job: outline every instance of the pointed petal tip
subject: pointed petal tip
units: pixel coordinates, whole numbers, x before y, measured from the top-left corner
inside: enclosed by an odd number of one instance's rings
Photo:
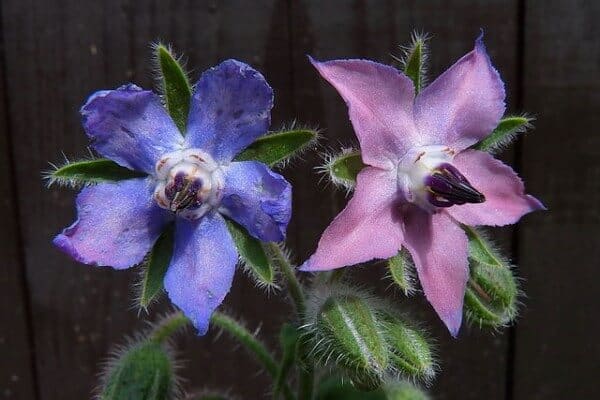
[[[444,323],[448,329],[450,333],[453,338],[457,338],[462,322],[462,309],[447,314],[441,317]]]
[[[526,196],[531,206],[531,211],[548,211],[548,209],[540,200],[533,196],[529,195]]]

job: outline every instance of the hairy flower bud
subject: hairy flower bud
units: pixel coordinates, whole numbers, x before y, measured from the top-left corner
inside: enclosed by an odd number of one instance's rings
[[[99,398],[103,399],[118,400],[141,399],[154,400],[164,400],[172,397],[177,387],[174,362],[166,347],[155,341],[143,341],[134,343],[116,352],[114,359],[110,360],[103,375],[103,384]]]

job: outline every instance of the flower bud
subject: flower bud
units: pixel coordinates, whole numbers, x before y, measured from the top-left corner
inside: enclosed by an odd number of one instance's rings
[[[100,399],[123,400],[133,399],[162,400],[171,398],[176,391],[177,386],[174,363],[166,347],[155,341],[135,342],[116,353],[114,359],[109,361],[104,373]]]
[[[408,382],[398,382],[386,386],[385,390],[386,394],[386,400],[428,400],[429,396],[424,392],[420,389],[414,385]]]
[[[486,264],[471,260],[470,265],[471,271],[465,294],[465,314],[469,320],[474,322],[481,326],[487,326],[495,328],[504,326],[511,322],[515,317],[517,313],[518,297],[518,288],[516,280],[511,271],[507,266],[502,266]]]
[[[384,334],[390,350],[390,362],[395,370],[407,377],[420,379],[428,381],[435,375],[435,370],[436,364],[434,358],[432,349],[423,333],[412,327],[400,318],[386,314],[383,318],[382,326],[384,330]]]
[[[366,389],[371,389],[379,386],[388,367],[388,349],[376,317],[376,313],[369,300],[359,292],[346,287],[335,287],[329,295],[318,300],[307,326],[313,347],[313,353],[319,362],[326,365],[331,361],[344,371],[356,386]],[[326,290],[331,288],[321,288],[318,290]],[[317,293],[315,297],[320,297]]]

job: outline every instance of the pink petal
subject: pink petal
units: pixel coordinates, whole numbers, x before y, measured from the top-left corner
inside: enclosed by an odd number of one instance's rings
[[[463,302],[466,283],[468,279],[468,242],[465,234],[460,227],[443,212],[431,215],[417,207],[411,206],[405,216],[405,245],[413,257],[421,285],[428,300],[455,338],[461,325]]]
[[[415,118],[417,126],[422,135],[420,145],[448,145],[456,150],[462,150],[484,138],[496,127],[505,110],[505,94],[504,85],[498,73],[492,65],[480,35],[476,42],[474,50],[465,55],[421,92],[415,99]]]
[[[387,258],[397,254],[402,242],[401,224],[398,213],[398,207],[394,202],[397,190],[396,176],[389,171],[371,167],[366,167],[358,174],[355,192],[345,208],[334,220],[325,231],[320,240],[315,254],[302,265],[301,270],[308,271],[328,270],[371,260],[377,258]]]
[[[467,204],[448,208],[447,212],[458,221],[467,225],[486,225],[501,226],[516,223],[523,215],[536,210],[546,209],[542,203],[532,196],[525,194],[524,183],[511,168],[487,153],[474,150],[468,150],[460,153],[455,157],[453,163],[472,185],[486,197],[485,202],[476,204]]]
[[[348,105],[350,118],[360,142],[363,161],[368,164],[382,168],[388,168],[414,143],[416,131],[413,119],[413,111],[414,89],[412,81],[393,67],[388,66],[365,60],[336,60],[325,62],[319,62],[310,58],[312,63],[322,76],[336,88]]]

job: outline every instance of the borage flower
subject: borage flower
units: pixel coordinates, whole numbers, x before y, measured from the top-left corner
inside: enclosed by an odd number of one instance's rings
[[[416,96],[413,81],[394,68],[366,60],[337,60],[326,62],[311,61],[323,77],[335,87],[348,105],[350,118],[360,143],[363,162],[367,165],[358,175],[354,194],[345,208],[324,232],[315,253],[301,268],[306,271],[327,270],[393,256],[404,246],[412,255],[424,293],[454,337],[461,326],[463,301],[468,274],[468,239],[459,224],[500,226],[514,223],[527,213],[544,207],[539,201],[524,193],[524,185],[512,169],[485,152],[469,148],[488,135],[497,125],[505,110],[505,94],[503,82],[491,63],[480,36],[473,49]]]
[[[206,332],[210,316],[230,289],[238,257],[237,251],[222,215],[232,219],[247,229],[250,234],[261,241],[282,241],[291,215],[291,185],[283,178],[258,161],[232,162],[233,158],[268,130],[274,93],[261,74],[245,64],[234,60],[228,60],[202,74],[192,94],[186,135],[182,136],[157,95],[131,84],[113,90],[99,91],[91,96],[81,110],[84,127],[94,150],[122,166],[149,175],[145,177],[110,183],[102,183],[84,188],[77,197],[78,220],[54,239],[54,244],[78,261],[87,264],[125,269],[141,263],[167,224],[175,222],[173,255],[164,279],[164,286],[170,298],[190,319],[201,335]]]

